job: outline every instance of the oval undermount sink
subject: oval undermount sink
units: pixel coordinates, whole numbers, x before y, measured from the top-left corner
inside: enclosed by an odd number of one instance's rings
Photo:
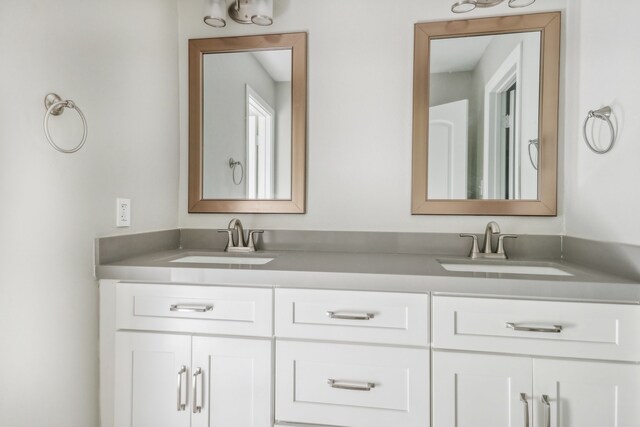
[[[521,274],[534,275],[574,276],[573,274],[552,266],[542,265],[503,264],[477,263],[458,263],[439,261],[440,265],[447,271],[462,272],[493,273]]]
[[[191,255],[190,255],[172,260],[169,262],[182,263],[193,263],[212,264],[216,264],[261,265],[266,264],[274,260],[274,258],[258,257],[228,256]]]

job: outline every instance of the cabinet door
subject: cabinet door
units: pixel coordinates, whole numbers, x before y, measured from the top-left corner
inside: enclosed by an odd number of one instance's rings
[[[187,408],[178,408],[178,390],[181,386],[183,403],[187,398],[187,379],[191,356],[191,337],[157,334],[118,332],[116,336],[115,377],[115,425],[119,427],[188,427],[190,423],[190,414]]]
[[[270,340],[263,340],[193,337],[193,373],[200,367],[202,374],[196,378],[195,388],[197,396],[192,396],[198,406],[202,406],[201,412],[192,414],[192,427],[271,427],[273,423],[271,407],[272,381],[272,345]]]
[[[433,356],[433,427],[528,427],[533,419],[530,409],[532,405],[532,360],[528,358],[434,351]],[[520,401],[523,393],[526,401]]]
[[[640,366],[635,364],[535,359],[534,364],[534,411],[537,427],[640,427]],[[549,405],[542,401],[543,395],[548,396]]]

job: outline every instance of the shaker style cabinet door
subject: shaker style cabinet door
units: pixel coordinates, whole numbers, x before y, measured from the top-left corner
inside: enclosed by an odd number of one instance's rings
[[[117,332],[116,337],[115,376],[115,426],[122,427],[188,427],[190,423],[190,412],[187,406],[179,406],[178,398],[184,404],[187,398],[188,377],[191,358],[191,336],[184,336],[123,332]]]
[[[193,337],[193,357],[191,378],[193,382],[191,399],[192,427],[271,427],[273,423],[271,406],[272,380],[271,341],[267,340]]]
[[[640,426],[640,365],[632,364],[534,359],[534,408],[537,427],[635,427]]]
[[[528,358],[433,351],[433,402],[432,411],[434,427],[532,427],[532,360]]]

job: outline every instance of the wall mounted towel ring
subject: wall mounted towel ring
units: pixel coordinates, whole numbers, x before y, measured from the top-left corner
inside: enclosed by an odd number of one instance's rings
[[[44,119],[44,129],[45,135],[48,141],[53,148],[60,152],[69,154],[78,151],[85,144],[87,136],[88,130],[86,118],[82,112],[72,100],[62,100],[61,97],[54,93],[50,93],[45,98],[45,107],[47,110]],[[64,108],[74,109],[81,119],[83,126],[83,135],[80,143],[76,147],[69,149],[64,149],[58,146],[53,140],[49,131],[48,123],[50,116],[58,116],[64,112]]]
[[[235,185],[239,185],[242,183],[244,176],[244,168],[241,162],[240,161],[236,161],[232,158],[229,158],[229,166],[232,170],[232,175],[233,181]],[[241,173],[240,178],[238,181],[236,178],[236,166],[240,166]]]
[[[609,106],[607,106],[600,109],[589,111],[583,125],[583,136],[588,147],[594,152],[598,154],[602,154],[606,153],[612,149],[616,138],[616,133],[611,120],[612,110]],[[590,119],[595,118],[605,121],[609,126],[611,137],[609,144],[606,148],[598,148],[594,141],[590,140],[587,133],[587,126]]]
[[[532,167],[536,170],[538,170],[539,147],[539,139],[532,139],[528,141],[528,151],[529,157]],[[535,158],[532,151],[532,147],[535,147]]]

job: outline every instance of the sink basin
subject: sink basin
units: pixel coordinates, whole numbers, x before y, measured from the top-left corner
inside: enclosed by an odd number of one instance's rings
[[[260,257],[227,256],[192,255],[179,258],[169,261],[176,263],[192,263],[215,264],[227,264],[250,265],[263,265],[273,261],[274,258]]]
[[[555,267],[544,265],[501,264],[481,263],[456,263],[439,261],[441,266],[448,271],[463,272],[494,273],[520,274],[537,275],[572,276],[572,274]]]

